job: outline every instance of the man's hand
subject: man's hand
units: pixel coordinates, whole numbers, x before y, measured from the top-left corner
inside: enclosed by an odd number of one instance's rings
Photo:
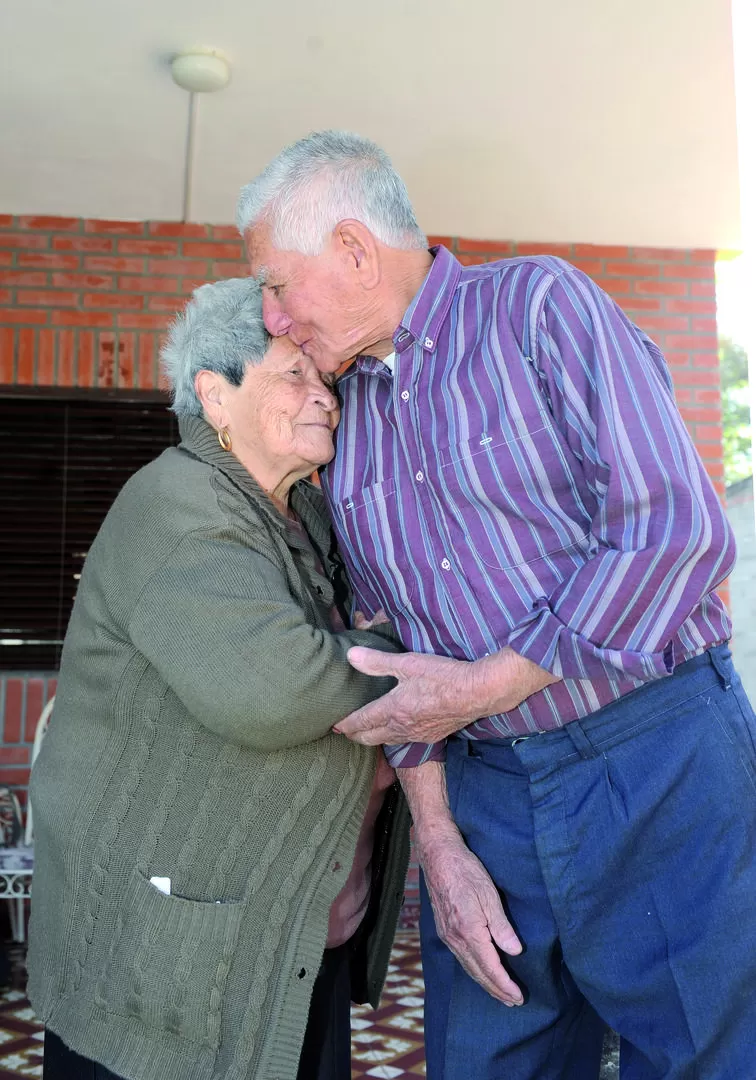
[[[352,647],[347,654],[348,660],[357,670],[370,675],[384,674],[396,677],[399,684],[387,694],[339,721],[334,730],[364,745],[376,745],[411,741],[436,742],[469,723],[468,717],[457,712],[470,693],[469,677],[471,664],[442,657],[415,653],[387,654],[364,647]]]
[[[352,647],[347,654],[350,664],[364,674],[396,677],[398,685],[387,694],[350,714],[333,729],[364,745],[397,744],[408,742],[435,743],[481,717],[507,711],[544,686],[557,681],[552,674],[507,648],[474,662],[417,653],[391,654],[362,647]]]
[[[414,822],[416,851],[423,869],[439,936],[467,971],[489,994],[508,1005],[522,1004],[522,994],[503,966],[497,948],[511,955],[520,954],[522,947],[505,914],[498,890],[478,858],[469,850],[451,815],[447,795],[444,764],[427,762],[415,768],[399,768],[396,773],[405,792]]]
[[[455,956],[466,972],[492,996],[508,1006],[523,1004],[522,992],[502,964],[497,948],[511,955],[518,955],[523,949],[505,914],[497,888],[478,858],[467,847],[456,829],[444,840],[437,839],[431,847],[419,850],[420,858],[439,936]]]

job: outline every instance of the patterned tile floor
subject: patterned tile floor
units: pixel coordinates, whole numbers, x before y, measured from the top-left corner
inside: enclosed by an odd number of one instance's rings
[[[43,1031],[22,991],[18,990],[4,991],[0,999],[0,1080],[8,1080],[19,1077],[42,1077]]]
[[[371,1078],[375,1080],[409,1080],[426,1075],[423,1047],[423,983],[417,930],[404,928],[398,932],[381,1007],[374,1012],[369,1006],[354,1006],[352,1013],[352,1079]],[[23,955],[12,955],[13,981],[17,988],[0,993],[0,1080],[42,1076],[42,1027],[36,1020],[23,991]],[[614,1044],[607,1048],[601,1080],[617,1077],[617,1052]]]
[[[417,930],[406,929],[398,931],[380,1009],[374,1011],[368,1006],[354,1006],[352,1010],[352,1079],[369,1077],[383,1080],[402,1080],[426,1075],[423,1045],[423,982]]]

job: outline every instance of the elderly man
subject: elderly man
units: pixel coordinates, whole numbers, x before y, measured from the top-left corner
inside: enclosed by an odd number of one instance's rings
[[[725,517],[674,403],[669,375],[659,350],[590,279],[559,259],[524,257],[466,269],[442,246],[428,251],[402,182],[379,147],[357,136],[325,131],[286,148],[240,195],[239,222],[254,273],[264,285],[264,319],[273,335],[288,335],[326,373],[356,359],[339,381],[343,409],[335,459],[322,478],[359,607],[369,617],[385,610],[409,652],[399,658],[353,648],[349,660],[362,672],[396,677],[396,689],[337,725],[352,740],[386,744],[412,808],[424,877],[422,926],[428,1074],[433,1080],[595,1079],[605,1023],[621,1033],[624,1074],[637,1080],[728,1080],[753,1075],[752,1031],[756,1030],[756,720],[729,659],[730,620],[714,590],[733,566],[734,545]]]

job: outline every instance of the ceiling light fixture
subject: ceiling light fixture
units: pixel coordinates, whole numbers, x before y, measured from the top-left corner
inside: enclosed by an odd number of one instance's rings
[[[220,49],[207,47],[196,47],[177,54],[172,60],[171,69],[173,80],[180,87],[189,92],[189,108],[187,129],[182,207],[182,220],[187,223],[191,217],[191,200],[195,161],[196,134],[198,107],[197,94],[217,91],[226,87],[230,81],[231,69],[228,59]]]

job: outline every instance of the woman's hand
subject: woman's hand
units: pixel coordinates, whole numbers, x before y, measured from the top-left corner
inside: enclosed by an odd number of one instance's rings
[[[381,607],[370,620],[360,611],[356,611],[353,618],[354,628],[358,630],[364,631],[372,629],[376,626],[389,623],[389,619]]]

